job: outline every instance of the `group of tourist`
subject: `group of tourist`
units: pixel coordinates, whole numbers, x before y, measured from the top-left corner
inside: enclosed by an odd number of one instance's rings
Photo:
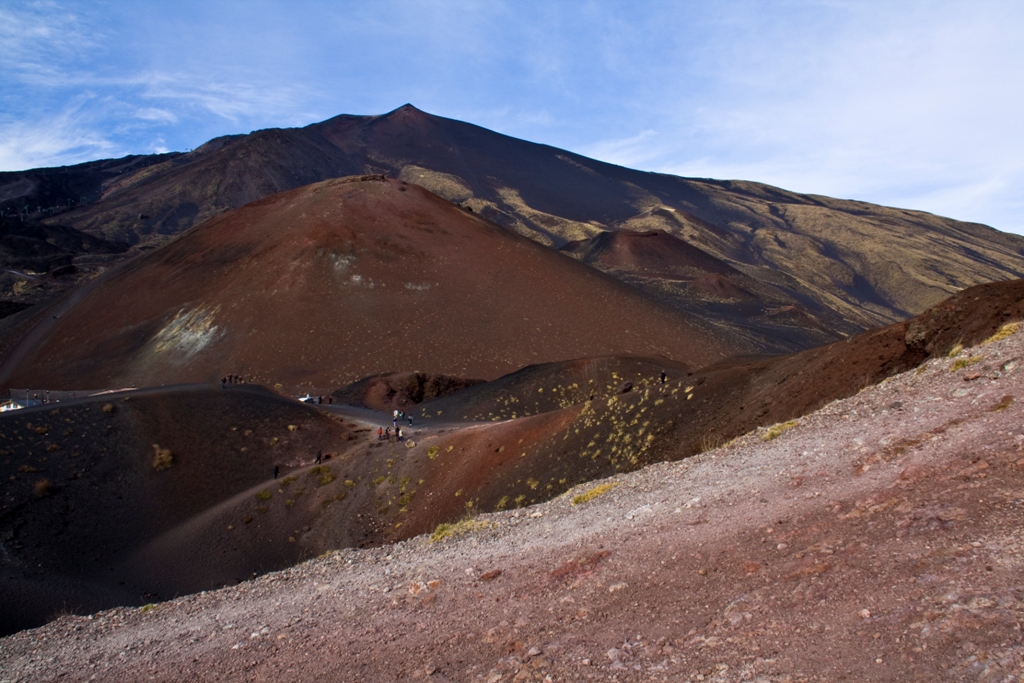
[[[228,374],[221,378],[222,388],[229,384],[239,384],[244,383],[244,379],[240,376],[233,374]]]

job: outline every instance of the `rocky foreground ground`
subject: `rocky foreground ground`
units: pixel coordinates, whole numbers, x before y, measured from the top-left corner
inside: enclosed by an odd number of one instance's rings
[[[144,607],[116,609],[86,617],[65,616],[44,627],[0,640],[0,681],[146,680],[309,681],[799,681],[890,680],[1020,682],[1024,673],[1024,415],[1024,334],[1020,334],[937,360],[798,420],[753,432],[714,452],[582,486],[544,505],[476,517],[444,532],[369,551],[344,550],[234,587]]]

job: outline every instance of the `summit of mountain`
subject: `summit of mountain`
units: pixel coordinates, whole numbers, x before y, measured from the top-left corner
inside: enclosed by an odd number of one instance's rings
[[[161,157],[148,164],[105,180],[100,198],[45,219],[123,243],[160,241],[219,214],[274,193],[335,177],[359,174],[385,174],[421,186],[510,230],[555,248],[610,232],[665,232],[776,292],[770,307],[796,311],[785,324],[796,331],[789,342],[774,346],[762,340],[762,351],[790,351],[904,319],[973,284],[1024,277],[1024,238],[974,223],[967,223],[925,213],[792,192],[753,182],[686,178],[628,169],[541,144],[532,143],[407,106],[379,116],[342,115],[301,128],[259,130],[247,135],[220,137],[186,154]],[[755,310],[744,314],[753,339],[772,339],[780,319]],[[0,178],[0,195],[8,202],[30,202],[33,191],[13,173]],[[717,276],[700,283],[705,292],[740,292]],[[663,298],[687,309],[686,297],[672,286],[664,287]]]
[[[748,341],[714,325],[658,303],[638,291],[571,258],[497,226],[413,184],[377,175],[336,179],[274,195],[210,220],[162,247],[112,270],[45,314],[0,365],[0,381],[6,385],[77,389],[216,381],[228,373],[284,388],[329,389],[375,374],[402,371],[492,379],[532,363],[623,353],[670,357],[699,366],[736,353],[756,350]]]

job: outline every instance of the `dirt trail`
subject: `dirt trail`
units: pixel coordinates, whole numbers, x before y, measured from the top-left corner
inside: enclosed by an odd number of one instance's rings
[[[936,360],[788,424],[756,431],[715,452],[582,486],[544,505],[478,517],[436,543],[422,537],[368,551],[341,551],[237,586],[139,609],[117,609],[87,617],[69,617],[0,641],[0,670],[5,681],[136,680],[541,681],[611,680],[624,681],[1019,681],[1024,673],[1024,496],[1024,334]],[[602,484],[608,486],[585,502],[573,498]]]

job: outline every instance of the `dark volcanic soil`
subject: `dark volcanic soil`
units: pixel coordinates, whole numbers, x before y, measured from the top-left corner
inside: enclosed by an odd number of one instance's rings
[[[370,376],[334,391],[332,395],[339,403],[384,412],[407,408],[423,402],[447,396],[484,381],[441,375],[431,375],[415,372],[405,372]]]
[[[707,320],[714,320],[734,334],[750,340],[762,353],[785,353],[815,347],[842,337],[837,331],[852,329],[827,306],[811,297],[797,295],[780,281],[773,284],[748,275],[722,260],[662,230],[640,232],[622,231],[601,233],[591,238],[567,243],[560,250],[643,291],[665,304]]]
[[[138,554],[155,541],[166,548],[174,544],[164,536],[272,478],[275,465],[284,473],[310,463],[319,449],[336,452],[345,449],[354,430],[332,417],[258,387],[236,386],[224,390],[219,387],[170,388],[114,394],[5,413],[0,418],[0,472],[5,483],[0,511],[0,537],[4,540],[0,567],[0,630],[5,632],[38,624],[59,611],[81,612],[113,604],[136,604],[237,581],[272,568],[282,568],[307,557],[301,544],[266,544],[266,534],[242,530],[233,537],[222,528],[191,535],[191,548],[174,547],[179,554],[159,563]],[[238,519],[240,530],[251,525]]]

